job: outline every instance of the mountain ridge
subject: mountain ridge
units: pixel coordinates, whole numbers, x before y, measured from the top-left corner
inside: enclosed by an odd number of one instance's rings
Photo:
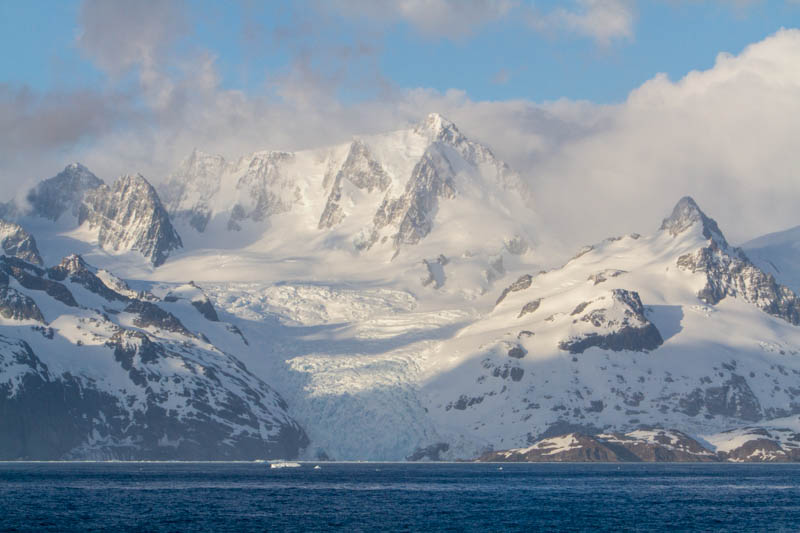
[[[717,223],[690,197],[681,198],[653,233],[610,238],[585,248],[558,268],[543,270],[541,240],[547,237],[522,177],[440,115],[432,114],[408,129],[355,139],[337,146],[295,152],[259,151],[230,161],[194,150],[170,178],[154,187],[142,175],[126,175],[108,185],[77,163],[34,188],[31,214],[11,209],[0,264],[0,400],[15,417],[0,455],[23,458],[22,441],[42,437],[35,454],[64,458],[306,458],[394,460],[468,459],[498,450],[526,449],[543,440],[575,433],[589,437],[588,448],[637,455],[630,434],[664,427],[692,439],[725,460],[793,457],[791,435],[781,430],[800,419],[799,297],[745,251],[729,244]],[[63,447],[44,433],[49,425],[70,436]],[[44,417],[30,432],[21,423],[27,415]],[[647,440],[646,454],[669,454]],[[613,447],[593,439],[597,435],[613,435]]]

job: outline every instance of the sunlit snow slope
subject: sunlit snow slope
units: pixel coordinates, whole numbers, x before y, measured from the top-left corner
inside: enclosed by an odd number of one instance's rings
[[[761,253],[772,241],[751,246],[755,263],[725,240],[722,230],[689,198],[682,198],[656,232],[610,239],[586,248],[559,269],[540,271],[553,259],[539,256],[547,225],[538,221],[524,180],[483,146],[466,138],[455,125],[435,113],[411,129],[357,139],[345,145],[301,152],[262,151],[230,161],[196,151],[163,183],[132,174],[107,185],[81,165],[71,165],[30,192],[28,206],[5,205],[0,266],[0,405],[7,413],[0,437],[1,457],[226,458],[285,457],[386,460],[470,458],[493,450],[528,449],[536,439],[576,432],[626,434],[654,427],[682,432],[739,460],[777,454],[755,444],[743,452],[735,445],[763,432],[784,436],[783,428],[798,427],[800,360],[800,300],[774,278],[795,287],[781,264]],[[63,446],[47,435],[49,415],[70,438]]]

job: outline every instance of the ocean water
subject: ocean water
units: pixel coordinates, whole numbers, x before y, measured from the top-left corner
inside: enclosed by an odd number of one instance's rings
[[[271,469],[263,463],[0,463],[0,531],[330,531],[534,531],[539,530],[590,531],[800,531],[800,465],[586,464],[432,464],[321,463],[317,471],[308,463],[296,469]]]

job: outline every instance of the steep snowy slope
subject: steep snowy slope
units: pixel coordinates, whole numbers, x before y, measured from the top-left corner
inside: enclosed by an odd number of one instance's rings
[[[674,428],[693,434],[714,432],[800,412],[800,371],[798,314],[800,299],[755,267],[740,250],[730,247],[715,222],[704,215],[691,199],[684,198],[655,234],[645,237],[633,235],[608,240],[584,250],[562,268],[521,279],[502,298],[495,310],[439,346],[424,373],[423,395],[439,433],[463,437],[497,450],[526,446],[537,437],[562,434],[571,429],[629,431],[642,425]]]
[[[752,240],[742,245],[742,247],[750,258],[763,270],[774,275],[776,279],[796,291],[800,290],[800,226],[780,232],[772,233]]]
[[[232,354],[213,345],[207,336],[226,337],[229,343],[244,343],[234,326],[219,321],[207,299],[196,286],[181,286],[160,298],[150,293],[136,292],[110,273],[90,267],[76,254],[46,270],[21,260],[5,256],[0,257],[0,414],[0,457],[5,459],[243,459],[295,457],[307,444],[306,434],[287,413],[287,403],[261,379],[255,376]]]

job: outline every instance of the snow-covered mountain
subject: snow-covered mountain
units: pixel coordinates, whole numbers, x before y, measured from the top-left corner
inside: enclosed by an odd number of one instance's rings
[[[104,185],[102,181],[85,167],[78,163],[72,163],[56,176],[44,180],[38,184],[28,193],[27,197],[33,215],[45,218],[57,222],[65,213],[77,218],[86,193]]]
[[[223,157],[194,151],[164,185],[161,192],[171,215],[200,233],[218,229],[241,231],[248,225],[259,237],[270,219],[289,212],[304,212],[308,229],[327,230],[336,229],[339,236],[348,237],[347,247],[366,249],[382,243],[393,249],[417,243],[428,235],[436,222],[444,224],[437,211],[458,195],[460,208],[477,207],[467,201],[483,200],[499,214],[508,214],[516,202],[507,202],[515,196],[530,204],[530,193],[521,178],[493,155],[490,149],[465,137],[454,124],[437,114],[432,114],[414,128],[352,141],[346,145],[295,153],[268,151],[255,153],[228,163]],[[521,240],[516,249],[525,248]]]
[[[86,252],[101,252],[101,256],[131,253],[143,256],[146,262],[157,267],[165,262],[169,254],[182,247],[182,242],[152,185],[141,174],[122,176],[109,186],[82,165],[73,162],[60,173],[37,184],[27,195],[28,206],[5,204],[5,216],[15,219],[27,227],[31,227],[48,242],[47,248],[66,253],[77,251]]]
[[[538,219],[525,181],[484,146],[469,139],[452,123],[435,113],[409,129],[360,138],[343,145],[297,152],[262,151],[231,161],[197,151],[156,188],[140,175],[126,175],[108,185],[78,164],[32,189],[26,206],[4,205],[0,234],[0,412],[0,457],[231,458],[284,457],[385,460],[495,457],[509,449],[511,458],[547,456],[570,435],[600,454],[739,460],[799,458],[800,439],[791,428],[800,428],[800,301],[782,263],[761,253],[774,241],[748,243],[747,252],[729,245],[720,227],[689,198],[682,198],[653,234],[615,237],[584,249],[560,268],[544,271],[541,243],[547,240],[547,224]],[[789,238],[775,240],[785,251]]]
[[[417,290],[424,286],[445,292],[476,297],[489,291],[495,281],[527,260],[521,258],[537,243],[537,221],[530,192],[522,179],[486,147],[465,137],[453,123],[434,113],[411,129],[355,139],[349,144],[299,152],[261,151],[227,162],[222,156],[193,152],[158,190],[188,250],[160,270],[158,279],[175,280],[178,272],[198,271],[197,278],[208,281],[297,279],[321,281],[371,282]],[[262,266],[270,263],[269,274]]]
[[[203,292],[194,285],[181,286],[161,296],[134,291],[110,273],[89,266],[75,254],[46,270],[11,256],[0,256],[0,419],[0,456],[4,459],[129,459],[253,459],[267,457],[295,457],[307,442],[304,432],[288,414],[286,402],[260,378],[252,374],[235,356],[217,347],[210,339],[223,338],[228,344],[248,342],[234,326],[219,321]]]
[[[543,436],[556,435],[577,429],[587,433],[609,430],[627,432],[642,426],[675,428],[700,437],[746,424],[800,413],[800,392],[795,383],[800,374],[798,314],[800,301],[793,292],[753,265],[741,250],[729,246],[716,223],[705,215],[690,198],[683,198],[657,232],[648,236],[628,235],[585,248],[562,268],[518,280],[491,312],[436,348],[443,356],[427,371],[422,390],[429,402],[426,406],[437,425],[496,449],[524,447]]]
[[[19,258],[36,265],[42,265],[43,261],[41,257],[34,237],[24,230],[20,225],[2,220],[0,220],[0,247],[5,255]]]
[[[182,247],[181,239],[172,226],[169,216],[163,207],[155,190],[142,175],[126,175],[116,180],[111,187],[103,185],[87,192],[80,207],[78,217],[78,225],[86,225],[89,231],[97,231],[97,243],[102,249],[114,252],[135,250],[139,252],[155,266],[159,266],[165,262],[170,252]]]

